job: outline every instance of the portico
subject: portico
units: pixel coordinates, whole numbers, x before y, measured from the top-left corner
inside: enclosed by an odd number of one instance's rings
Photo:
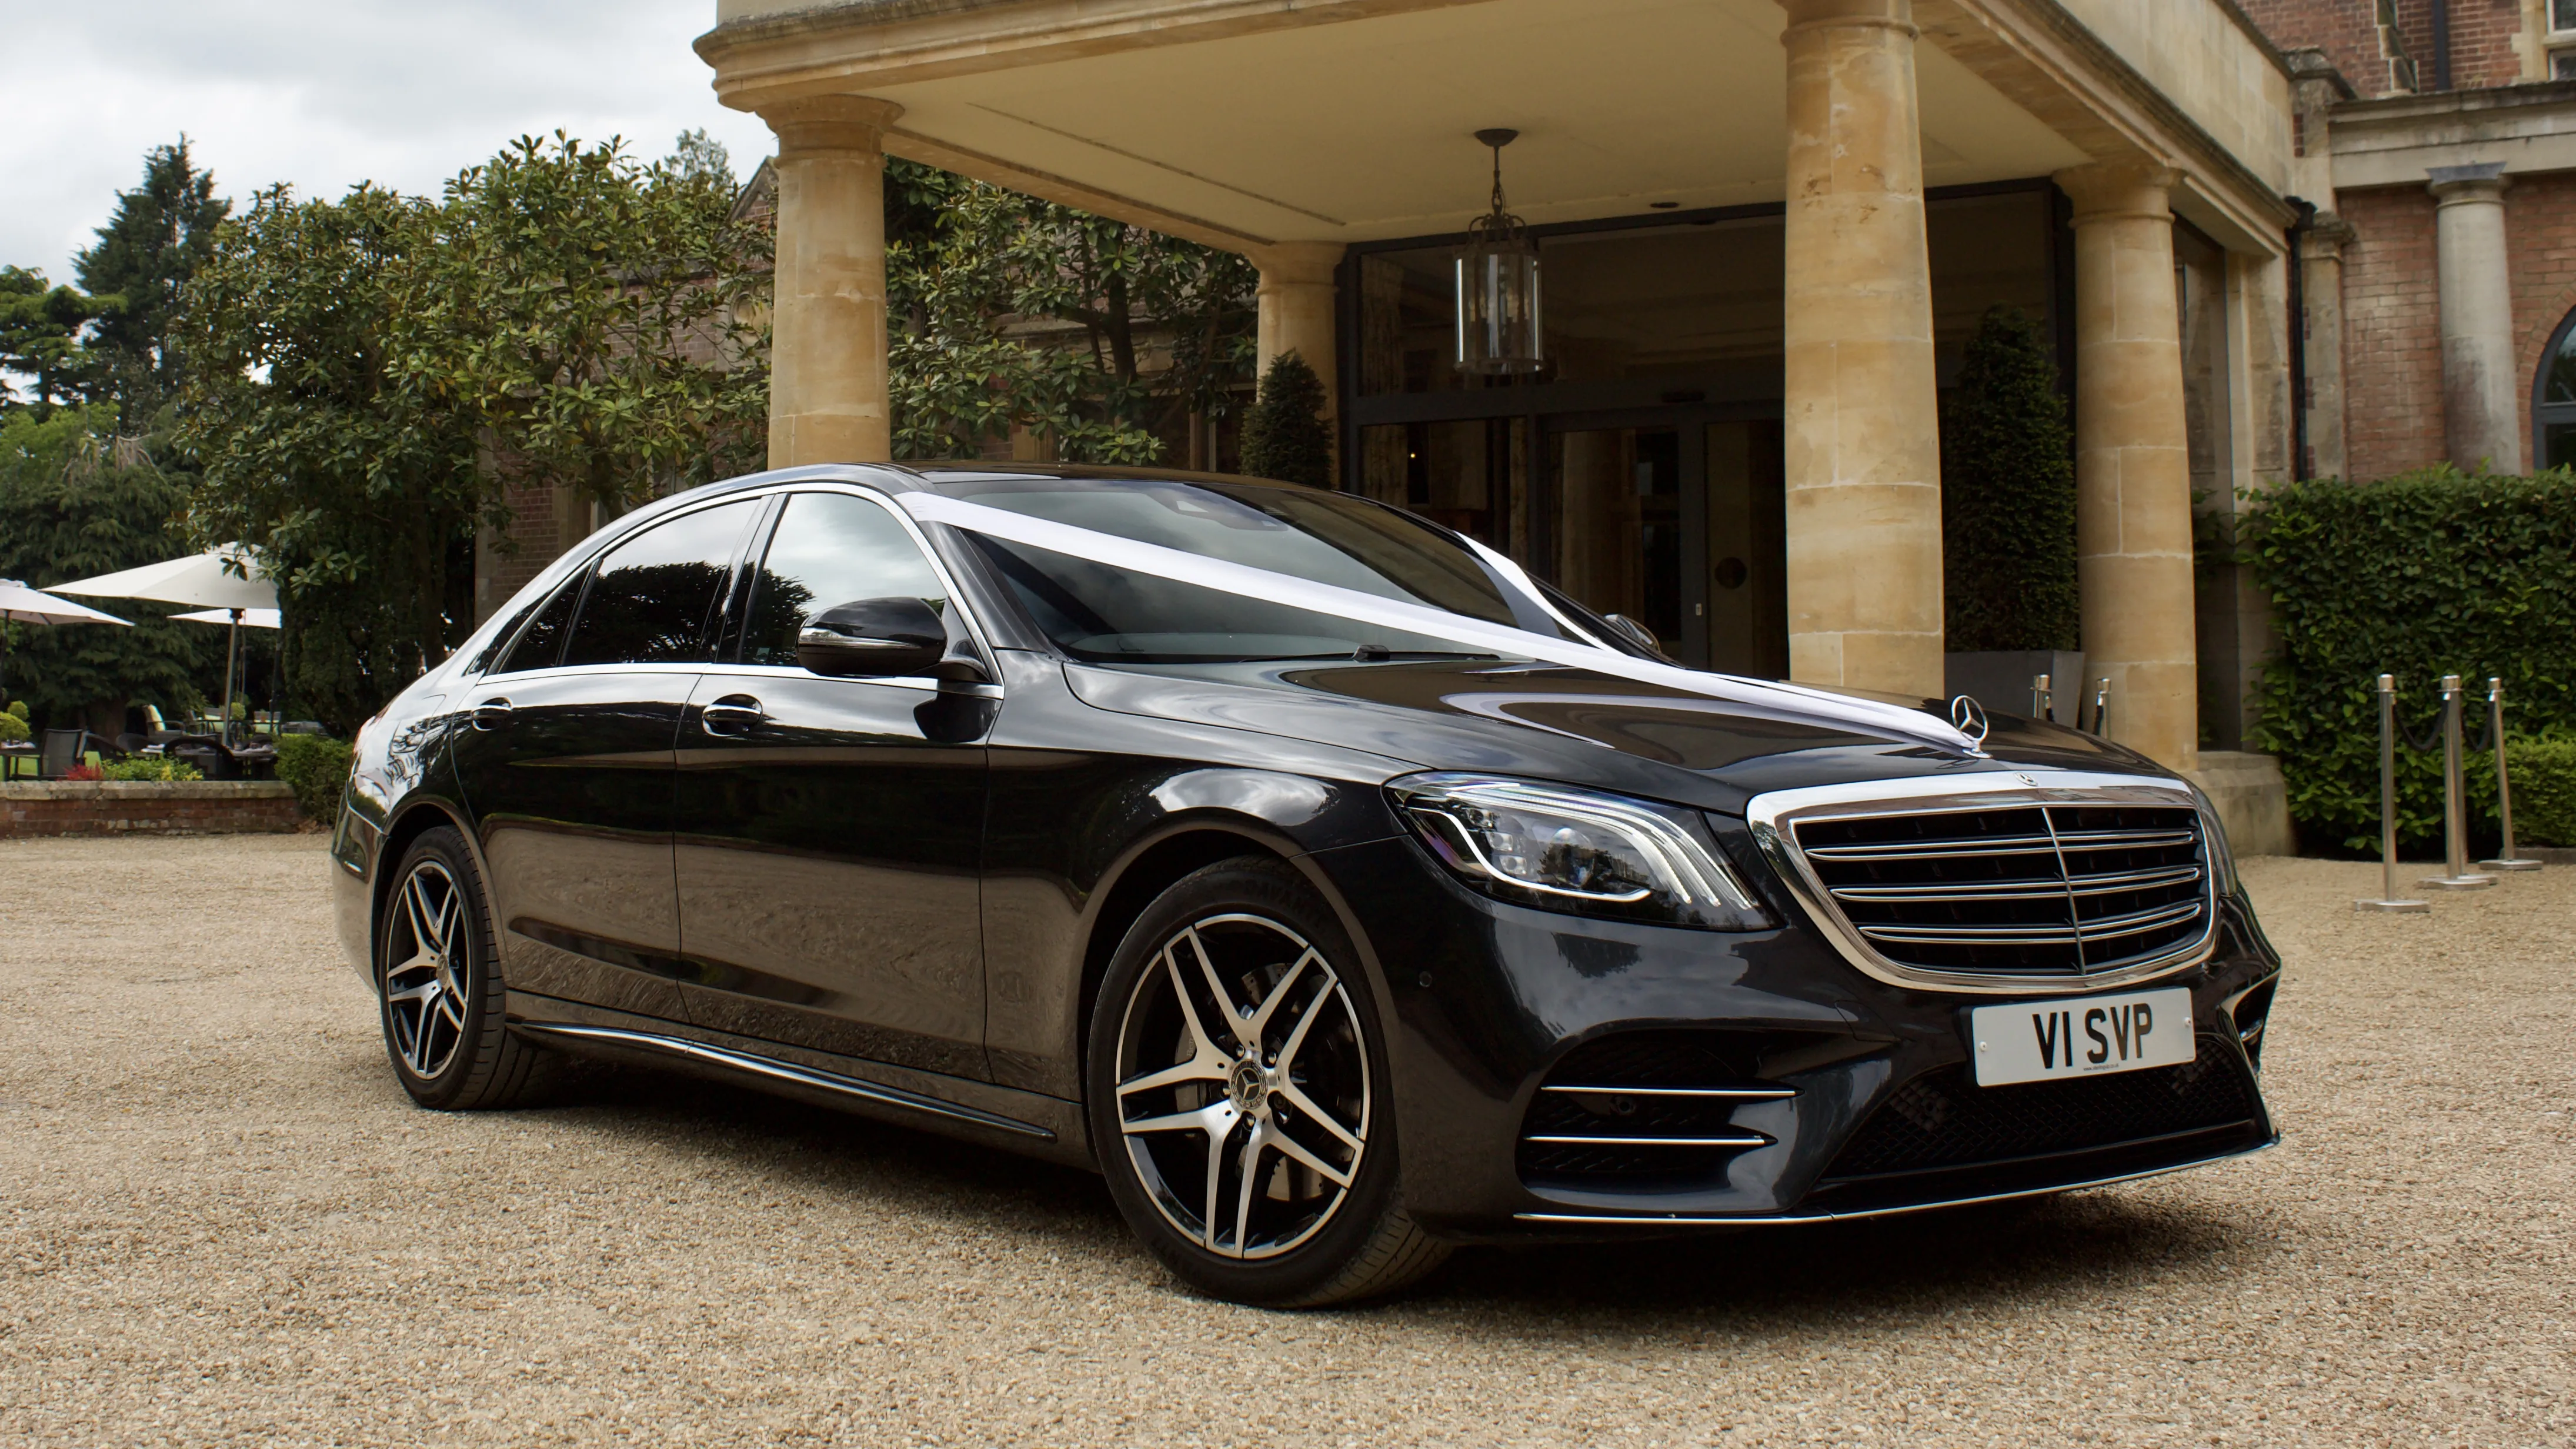
[[[2215,0],[1319,0],[719,0],[719,26],[698,42],[725,103],[762,114],[781,137],[772,464],[883,459],[888,451],[881,158],[897,154],[1246,255],[1260,268],[1260,353],[1298,352],[1328,382],[1346,488],[1418,507],[1490,542],[1594,605],[1644,617],[1690,663],[1920,697],[1943,694],[1939,388],[1977,318],[1994,301],[2023,306],[2053,327],[2077,422],[2084,647],[2113,688],[2110,734],[2179,769],[2196,765],[2203,724],[2191,554],[2193,490],[2223,475],[2226,493],[2279,476],[2288,456],[2286,265],[2289,81],[2275,54]],[[1466,377],[1447,366],[1446,255],[1487,200],[1489,157],[1472,133],[1499,125],[1522,133],[1502,158],[1510,203],[1540,238],[1546,282],[1546,367],[1524,378]],[[2176,226],[2215,259],[2216,361],[2187,369]]]

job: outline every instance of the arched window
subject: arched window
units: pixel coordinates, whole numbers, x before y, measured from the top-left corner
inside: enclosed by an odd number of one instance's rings
[[[2536,469],[2576,466],[2576,312],[2571,312],[2557,327],[2543,356],[2533,394],[2534,460]]]

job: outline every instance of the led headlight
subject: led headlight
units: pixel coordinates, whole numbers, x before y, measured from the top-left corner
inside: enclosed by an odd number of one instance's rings
[[[1496,898],[1545,909],[1724,930],[1762,929],[1775,923],[1721,859],[1687,826],[1685,813],[1622,797],[1505,778],[1457,773],[1404,776],[1387,785],[1401,814],[1443,863],[1472,886]]]

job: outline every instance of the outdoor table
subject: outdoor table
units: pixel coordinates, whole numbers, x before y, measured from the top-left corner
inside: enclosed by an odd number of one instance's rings
[[[19,760],[30,761],[31,767],[26,773],[33,775],[40,772],[40,749],[31,742],[0,742],[0,780],[15,778],[19,775]]]

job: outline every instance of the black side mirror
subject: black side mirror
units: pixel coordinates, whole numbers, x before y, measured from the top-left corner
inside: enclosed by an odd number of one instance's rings
[[[939,612],[921,598],[896,597],[856,601],[835,607],[809,620],[798,634],[798,664],[815,674],[838,677],[884,677],[930,674],[948,650],[948,632]]]

